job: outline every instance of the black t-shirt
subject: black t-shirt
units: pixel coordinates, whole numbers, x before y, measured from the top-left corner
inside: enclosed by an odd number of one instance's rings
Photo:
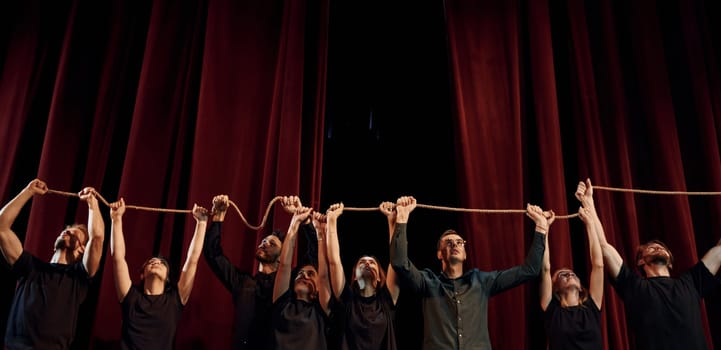
[[[143,293],[142,286],[133,285],[121,303],[122,316],[121,345],[122,349],[151,349],[155,350],[166,349],[173,349],[177,326],[180,319],[183,308],[177,288],[173,286],[167,289],[162,295],[147,295]]]
[[[344,307],[346,318],[346,324],[342,349],[347,350],[368,350],[372,349],[385,350],[396,350],[396,344],[393,323],[395,306],[386,286],[378,290],[376,295],[369,297],[362,297],[347,285],[340,296]]]
[[[616,279],[612,280],[612,284],[624,301],[629,327],[632,331],[635,339],[636,348],[641,350],[648,349],[660,350],[665,349],[682,349],[686,350],[707,349],[701,318],[700,305],[700,299],[721,284],[721,279],[714,277],[702,262],[698,262],[695,266],[683,273],[678,278],[662,277],[642,278],[623,265]]]
[[[210,268],[223,284],[232,294],[234,305],[234,322],[232,344],[232,349],[241,350],[249,349],[256,350],[267,350],[272,349],[272,331],[271,316],[273,287],[276,273],[265,274],[259,272],[254,276],[235,267],[223,253],[221,245],[221,222],[212,222],[206,231],[203,254]]]
[[[273,336],[271,318],[273,288],[276,272],[267,274],[259,272],[254,275],[236,268],[224,254],[221,244],[221,230],[222,222],[214,221],[207,227],[203,254],[210,268],[232,295],[234,306],[234,323],[232,339],[232,349],[239,350],[269,350],[273,348]],[[302,224],[299,229],[305,234],[308,243],[307,250],[303,263],[311,263],[317,266],[317,238],[313,224]]]
[[[91,280],[81,261],[70,265],[48,263],[39,259],[24,251],[13,265],[11,271],[19,281],[9,315],[5,339],[5,344],[8,349],[69,349],[75,334],[80,305],[86,298]]]
[[[589,298],[580,305],[571,307],[562,307],[559,301],[553,296],[550,302],[544,313],[544,320],[548,337],[550,350],[570,350],[603,349],[603,343],[601,331],[601,316],[600,311],[593,300]]]
[[[310,303],[305,301],[296,299],[292,290],[289,290],[273,304],[273,320],[274,348],[278,350],[300,350],[304,349],[323,350],[328,348],[325,329],[327,318],[317,299]]]

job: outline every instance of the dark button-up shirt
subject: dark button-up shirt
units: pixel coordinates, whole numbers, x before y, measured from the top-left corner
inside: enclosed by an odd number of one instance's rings
[[[419,271],[409,260],[407,254],[407,240],[406,236],[407,224],[397,224],[391,244],[390,256],[392,265],[397,274],[417,293],[421,295],[424,321],[424,334],[423,349],[491,349],[487,318],[488,300],[491,296],[538,277],[545,247],[545,234],[536,232],[524,264],[504,270],[487,272],[474,269],[467,271],[460,278],[451,279],[442,274],[437,274],[429,269]]]

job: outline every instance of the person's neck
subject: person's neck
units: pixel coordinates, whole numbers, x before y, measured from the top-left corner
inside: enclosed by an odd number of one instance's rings
[[[370,297],[376,294],[376,289],[373,285],[372,281],[369,281],[365,279],[358,279],[357,281],[360,293],[361,296],[366,297]]]
[[[165,281],[160,280],[158,277],[147,277],[144,282],[144,293],[147,295],[158,295],[162,294],[165,290]]]
[[[313,301],[313,298],[311,294],[307,293],[296,293],[296,299],[301,300],[302,300],[309,303]]]
[[[656,277],[670,277],[670,272],[668,268],[668,265],[656,263],[648,264],[644,265],[644,269],[647,278]]]
[[[71,264],[77,262],[77,257],[73,253],[73,252],[67,249],[61,248],[55,250],[51,258],[50,263],[61,264]]]
[[[558,293],[562,307],[567,307],[576,306],[580,304],[579,294],[577,289],[573,288],[573,289],[560,292]]]
[[[447,278],[453,279],[461,277],[463,274],[463,264],[461,263],[444,263],[443,266],[443,272]]]
[[[258,272],[266,274],[270,274],[276,272],[278,268],[279,263],[278,261],[270,263],[266,263],[260,262],[258,268]]]

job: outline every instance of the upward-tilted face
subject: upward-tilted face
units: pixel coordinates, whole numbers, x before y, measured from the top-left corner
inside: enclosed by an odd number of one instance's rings
[[[295,278],[294,283],[294,290],[297,295],[304,295],[313,298],[317,297],[317,289],[318,277],[317,270],[311,265],[304,265],[298,272]]]
[[[65,249],[73,251],[80,248],[86,244],[87,240],[87,234],[80,227],[73,225],[65,228],[59,235],[56,239],[54,246],[55,249]]]
[[[558,269],[554,274],[552,278],[553,288],[553,292],[558,292],[571,289],[581,290],[581,285],[580,280],[576,274],[572,270],[568,269]]]
[[[466,241],[461,238],[458,234],[453,233],[443,236],[440,240],[438,250],[438,259],[443,261],[443,262],[452,264],[463,263],[466,259],[466,252],[465,247]]]
[[[670,252],[666,247],[659,243],[654,242],[650,242],[645,245],[640,247],[639,255],[641,256],[637,262],[637,265],[651,265],[655,264],[662,265],[666,265],[670,268],[673,260],[672,256]]]
[[[167,263],[160,258],[154,257],[147,261],[144,265],[142,270],[141,279],[146,279],[152,276],[156,277],[161,280],[167,282],[168,278],[169,269]]]
[[[355,279],[362,279],[368,281],[380,282],[380,276],[378,263],[375,258],[368,256],[362,256],[357,262],[354,269],[355,273]]]
[[[278,237],[274,235],[267,235],[261,242],[257,247],[255,257],[259,262],[269,264],[278,261],[279,256],[281,251],[282,243]]]

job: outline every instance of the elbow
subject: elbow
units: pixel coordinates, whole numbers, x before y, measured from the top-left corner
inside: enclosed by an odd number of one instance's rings
[[[339,268],[342,272],[342,268],[343,268],[341,263],[340,260],[333,259],[329,259],[328,264],[329,268],[333,271],[339,270]]]
[[[551,269],[551,267],[550,263],[545,263],[542,265],[541,272],[544,273],[549,273]]]

